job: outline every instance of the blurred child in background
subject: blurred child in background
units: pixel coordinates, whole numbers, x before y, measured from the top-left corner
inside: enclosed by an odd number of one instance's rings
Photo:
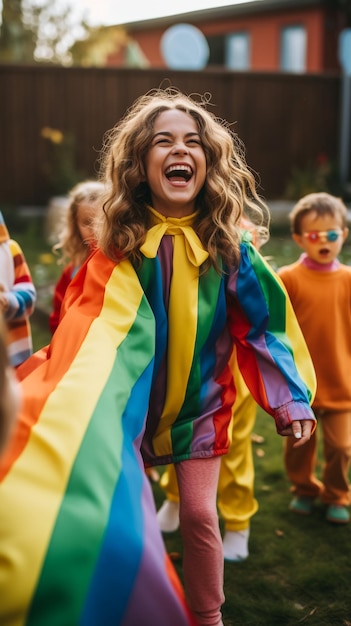
[[[348,235],[346,207],[341,199],[324,192],[308,194],[299,200],[289,215],[293,240],[303,251],[301,257],[294,263],[280,269],[279,274],[288,292],[312,358],[317,378],[317,392],[312,406],[319,423],[317,430],[303,448],[293,448],[287,439],[285,450],[285,461],[287,474],[293,485],[294,496],[289,507],[295,513],[307,515],[312,512],[315,499],[319,497],[326,506],[326,518],[329,522],[342,524],[350,521],[350,493],[349,474],[351,458],[351,387],[350,382],[351,360],[351,267],[341,264],[337,258]],[[323,439],[324,466],[321,481],[316,477],[317,437],[320,428]]]
[[[10,362],[13,367],[17,367],[27,359],[33,352],[31,329],[29,319],[34,310],[36,298],[36,292],[27,262],[20,246],[15,240],[11,239],[2,214],[0,210],[0,311],[3,315],[7,326],[7,343]]]
[[[62,302],[67,288],[72,279],[93,250],[95,243],[93,226],[97,211],[102,208],[102,197],[105,187],[103,183],[91,180],[87,180],[76,185],[69,193],[69,204],[66,210],[65,222],[57,243],[53,247],[53,251],[61,253],[60,263],[66,264],[55,287],[53,298],[53,308],[49,318],[50,333],[54,333],[59,322]]]

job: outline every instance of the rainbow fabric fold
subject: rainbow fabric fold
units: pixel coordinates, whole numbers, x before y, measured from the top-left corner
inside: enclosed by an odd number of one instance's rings
[[[145,474],[140,452],[154,364],[155,326],[154,317],[132,266],[127,261],[116,266],[100,252],[96,252],[72,284],[66,303],[67,310],[48,348],[30,358],[18,372],[23,376],[24,405],[15,435],[1,462],[0,507],[0,623],[9,626],[162,626],[195,626],[178,579],[166,553],[157,522],[152,492]]]
[[[235,343],[238,362],[246,383],[259,405],[274,418],[279,433],[288,427],[293,420],[315,420],[310,404],[315,393],[316,381],[311,358],[285,289],[277,276],[250,242],[252,235],[243,233],[239,267],[227,268],[220,274],[212,267],[204,273],[196,259],[197,236],[182,219],[171,219],[166,230],[164,221],[150,230],[142,249],[147,256],[137,270],[141,284],[154,313],[156,324],[156,356],[150,406],[142,450],[144,461],[149,464],[162,464],[226,454],[230,443],[230,424],[235,393],[234,377],[228,363]]]
[[[228,292],[237,299],[238,306],[229,306],[229,328],[235,333],[239,366],[252,393],[261,407],[275,418],[278,427],[287,405],[291,413],[290,419],[315,419],[310,408],[316,391],[316,376],[310,355],[287,292],[282,281],[254,247],[243,243],[241,247],[241,260],[238,274],[229,278]],[[281,385],[277,384],[280,377]]]

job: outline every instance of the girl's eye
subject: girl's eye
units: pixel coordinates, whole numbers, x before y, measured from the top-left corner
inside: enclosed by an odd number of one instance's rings
[[[152,145],[156,146],[157,145],[170,145],[173,143],[177,143],[177,140],[174,140],[168,137],[158,137],[153,141]],[[202,145],[201,139],[199,138],[187,138],[189,139],[184,139],[184,143],[186,143],[186,145],[193,146],[191,145],[200,146]]]

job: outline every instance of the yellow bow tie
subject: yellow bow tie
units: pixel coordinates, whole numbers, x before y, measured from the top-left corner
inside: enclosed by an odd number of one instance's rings
[[[148,258],[155,258],[161,241],[165,234],[172,235],[183,235],[186,253],[188,259],[192,265],[198,267],[205,262],[209,255],[204,249],[199,238],[194,231],[192,226],[194,214],[181,218],[174,218],[170,217],[166,218],[150,207],[149,209],[158,221],[147,233],[145,241],[139,250]]]

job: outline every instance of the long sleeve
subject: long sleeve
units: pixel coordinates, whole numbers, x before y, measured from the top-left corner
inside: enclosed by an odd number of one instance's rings
[[[282,282],[252,245],[243,242],[241,246],[241,259],[238,271],[229,278],[228,287],[229,309],[229,329],[237,348],[238,364],[250,391],[260,406],[275,419],[278,433],[294,420],[315,418],[310,407],[316,391],[316,380],[313,364],[286,290]]]
[[[8,350],[11,363],[15,368],[22,363],[31,355],[33,350],[32,343],[31,329],[29,321],[29,317],[33,313],[36,299],[36,290],[31,277],[29,268],[19,244],[13,240],[9,239],[1,244],[2,249],[1,262],[1,280],[8,303],[8,307],[4,313],[4,317],[7,324],[8,332]]]
[[[18,243],[13,240],[9,240],[9,247],[13,258],[14,272],[14,282],[7,294],[9,302],[9,306],[5,314],[6,321],[17,320],[22,320],[28,318],[32,313],[34,309],[36,297],[36,292],[25,257]]]

